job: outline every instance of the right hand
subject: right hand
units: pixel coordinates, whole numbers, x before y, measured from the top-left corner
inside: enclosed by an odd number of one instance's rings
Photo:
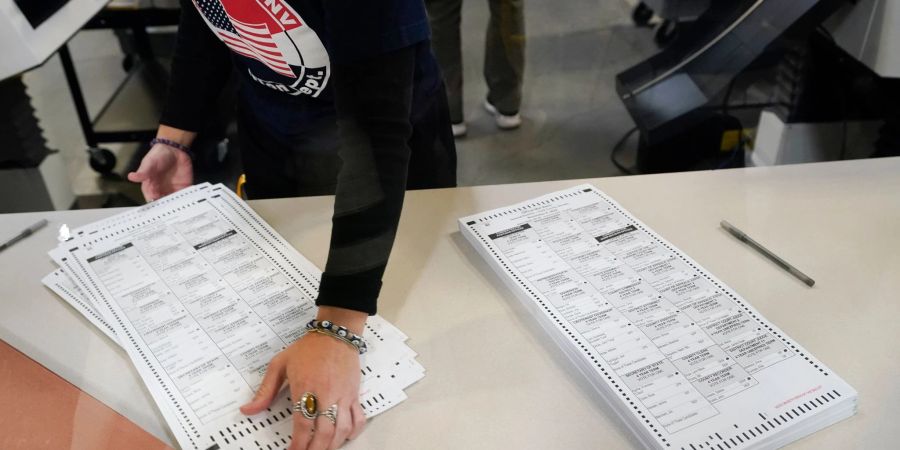
[[[181,150],[162,144],[155,144],[143,158],[137,171],[129,173],[127,177],[131,182],[141,183],[141,189],[146,201],[153,201],[187,187],[193,184],[193,171],[191,159],[188,154]]]
[[[314,392],[318,398],[320,410],[325,410],[331,405],[337,405],[336,423],[332,424],[325,416],[310,420],[298,413],[292,415],[293,423],[292,441],[289,450],[334,450],[344,445],[345,441],[355,439],[364,429],[366,418],[359,402],[360,382],[360,358],[357,350],[332,337],[310,332],[303,336],[273,358],[253,400],[241,407],[241,412],[247,415],[257,414],[269,407],[285,381],[289,383],[292,401],[300,401],[304,392]],[[320,320],[327,320],[347,326],[353,333],[362,334],[368,317],[367,313],[324,305],[319,307],[316,318]]]

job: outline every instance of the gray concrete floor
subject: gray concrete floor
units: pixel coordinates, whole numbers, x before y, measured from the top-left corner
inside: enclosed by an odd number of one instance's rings
[[[466,137],[457,141],[459,160],[458,180],[460,185],[478,185],[622,175],[611,163],[609,156],[613,146],[634,124],[615,92],[615,75],[656,52],[650,29],[635,29],[630,20],[631,5],[625,1],[573,0],[562,2],[526,1],[526,66],[523,108],[523,127],[514,131],[499,131],[481,106],[487,91],[481,72],[484,52],[484,35],[489,14],[486,0],[464,1],[463,32],[465,95],[465,114],[469,131]]]
[[[469,0],[464,3],[463,28],[466,117],[469,127],[469,136],[458,141],[459,164],[458,181],[461,186],[622,175],[610,162],[609,155],[614,144],[634,125],[615,93],[615,74],[656,52],[651,30],[635,28],[630,21],[631,0],[571,0],[564,2],[526,1],[527,51],[522,127],[514,131],[499,131],[480,105],[487,92],[481,73],[488,11],[486,0]],[[100,179],[87,165],[86,148],[58,59],[55,55],[41,67],[26,74],[25,79],[50,147],[59,150],[67,162],[72,188],[76,195],[86,197],[123,192],[134,197],[136,191],[123,183]],[[125,77],[121,64],[123,55],[113,34],[107,31],[86,31],[78,34],[70,44],[90,111],[95,115]],[[136,145],[104,145],[119,155],[118,169],[121,173]],[[630,160],[626,151],[624,161]]]

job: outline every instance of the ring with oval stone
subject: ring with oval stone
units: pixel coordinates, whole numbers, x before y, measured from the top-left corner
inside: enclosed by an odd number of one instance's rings
[[[293,412],[300,412],[306,419],[314,420],[319,415],[317,407],[318,407],[318,401],[316,395],[310,392],[305,392],[301,397],[299,401],[295,402],[292,408]]]

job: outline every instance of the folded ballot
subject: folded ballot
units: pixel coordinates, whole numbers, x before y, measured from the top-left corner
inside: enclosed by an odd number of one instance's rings
[[[646,448],[691,450],[779,448],[856,413],[857,392],[820,361],[763,316],[743,298],[592,185],[584,185],[458,220],[461,232],[552,339]]]
[[[291,399],[286,388],[267,411],[247,418],[237,408],[251,399],[272,357],[304,334],[304,325],[316,315],[315,301],[321,272],[291,246],[239,198],[222,185],[202,184],[72,231],[71,237],[49,253],[60,269],[46,276],[43,283],[128,353],[181,448],[198,450],[217,449],[269,450],[286,448],[292,436]],[[404,389],[424,377],[424,369],[416,360],[416,353],[405,344],[406,335],[378,315],[369,318],[364,334],[370,350],[362,356],[360,404],[367,417],[373,417],[405,400]]]

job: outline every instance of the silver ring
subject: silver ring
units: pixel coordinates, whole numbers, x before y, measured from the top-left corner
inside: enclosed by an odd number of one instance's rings
[[[336,404],[332,404],[326,411],[318,413],[317,415],[325,417],[334,425],[336,425],[337,413],[338,406]]]
[[[314,420],[318,415],[318,401],[316,395],[310,392],[305,392],[301,397],[301,399],[293,404],[292,409],[295,412],[300,412],[306,419]]]

